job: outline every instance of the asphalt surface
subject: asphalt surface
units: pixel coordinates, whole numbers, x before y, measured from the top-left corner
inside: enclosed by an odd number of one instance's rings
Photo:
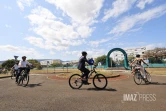
[[[69,87],[68,81],[62,80],[52,80],[48,79],[46,75],[31,75],[29,85],[26,87],[17,86],[14,81],[9,78],[0,79],[0,111],[166,111],[166,76],[152,76],[153,84],[145,85],[136,85],[133,80],[131,75],[128,79],[119,80],[115,81],[109,81],[108,84],[107,89],[103,90],[96,90],[92,84],[87,86],[83,86],[80,90],[74,90]],[[124,94],[131,94],[135,98],[130,101],[124,99]]]

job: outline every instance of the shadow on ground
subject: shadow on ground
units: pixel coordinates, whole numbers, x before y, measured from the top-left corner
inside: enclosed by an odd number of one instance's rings
[[[118,91],[116,89],[110,88],[103,89],[101,90],[102,89],[90,88],[81,88],[83,89],[79,89],[82,90],[95,91]]]
[[[32,88],[37,87],[42,86],[42,85],[44,82],[40,83],[34,84],[29,84],[26,86]]]
[[[149,83],[149,85],[166,85],[166,83],[153,82]]]

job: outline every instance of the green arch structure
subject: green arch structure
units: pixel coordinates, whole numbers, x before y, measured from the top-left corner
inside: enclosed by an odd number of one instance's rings
[[[110,61],[110,57],[109,59],[111,53],[115,51],[119,51],[123,53],[124,57],[124,67],[126,70],[130,70],[130,68],[128,62],[127,54],[123,49],[119,48],[115,48],[111,50],[110,50],[107,55],[106,60],[106,65],[107,69],[109,67],[111,67]]]

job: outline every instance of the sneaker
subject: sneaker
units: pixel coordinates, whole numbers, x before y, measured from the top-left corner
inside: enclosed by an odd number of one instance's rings
[[[92,84],[87,81],[83,81],[84,86],[85,85],[87,85]]]

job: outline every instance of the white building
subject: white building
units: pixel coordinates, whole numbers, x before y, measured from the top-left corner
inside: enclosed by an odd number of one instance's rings
[[[73,60],[69,61],[62,61],[62,65],[63,63],[64,65],[68,63],[69,64],[77,64],[78,62],[78,60]]]
[[[138,54],[143,55],[147,49],[145,48],[147,47],[142,47],[138,48],[132,48],[124,49],[126,52],[128,56],[134,56],[134,57]],[[118,51],[114,51],[111,55],[111,57],[112,57],[114,61],[123,60],[124,58],[124,56],[122,52]]]
[[[68,63],[70,63],[70,61],[62,61],[62,64],[65,65]]]
[[[54,63],[58,63],[61,64],[62,63],[61,60],[57,59],[55,60],[46,60],[40,61],[40,63],[43,67],[44,66],[50,65]]]

